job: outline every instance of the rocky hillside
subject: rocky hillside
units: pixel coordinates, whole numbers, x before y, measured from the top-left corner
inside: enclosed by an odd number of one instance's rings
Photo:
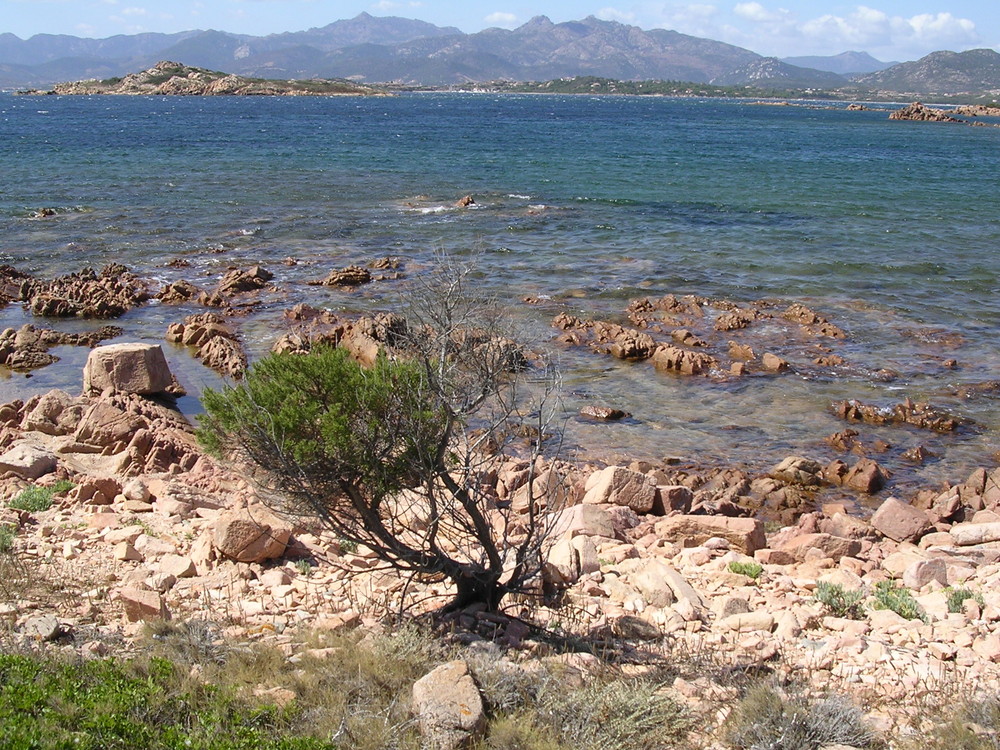
[[[761,58],[712,79],[712,85],[728,86],[747,85],[787,89],[836,89],[847,83],[845,78],[835,73],[800,67],[783,62],[775,58]]]
[[[82,81],[59,84],[47,92],[32,91],[20,92],[27,94],[47,93],[63,95],[173,95],[196,96],[312,95],[317,96],[350,95],[376,95],[385,93],[377,89],[345,81],[317,80],[284,81],[250,78],[188,66],[170,61],[161,61],[150,69],[118,78]]]
[[[782,62],[795,66],[836,73],[842,75],[856,75],[880,71],[898,64],[898,62],[882,62],[865,52],[849,51],[837,55],[827,56],[806,56],[782,58]]]
[[[944,51],[934,52],[914,62],[901,63],[883,71],[856,77],[855,82],[861,86],[887,91],[923,94],[956,94],[1000,91],[1000,54],[991,49],[977,49],[959,53]]]

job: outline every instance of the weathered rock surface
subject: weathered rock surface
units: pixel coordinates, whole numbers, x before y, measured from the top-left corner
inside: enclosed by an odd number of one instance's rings
[[[700,544],[713,537],[722,537],[745,554],[752,555],[754,551],[765,547],[767,543],[763,525],[758,519],[715,516],[679,515],[666,518],[656,523],[655,532],[659,538],[694,545]]]
[[[883,535],[896,541],[915,541],[932,529],[931,523],[925,512],[895,498],[888,498],[879,507],[870,520],[871,525]]]
[[[962,123],[963,121],[950,115],[939,109],[935,109],[928,107],[920,102],[915,102],[893,112],[889,116],[889,120],[898,120],[955,123]]]
[[[237,561],[246,563],[259,562],[279,557],[285,552],[292,534],[292,525],[261,505],[250,508],[228,511],[219,516],[212,526],[213,543],[217,551],[224,556]]]
[[[441,665],[414,683],[412,692],[413,700],[413,711],[419,723],[426,745],[434,750],[453,750],[467,746],[485,727],[486,718],[482,698],[465,662],[458,660]]]
[[[50,347],[64,345],[85,346],[92,347],[105,340],[121,335],[123,329],[113,326],[105,326],[98,330],[86,333],[65,333],[49,329],[40,328],[27,324],[18,329],[9,328],[0,333],[0,364],[16,371],[24,371],[39,368],[56,362],[59,358],[49,352]]]
[[[235,333],[221,316],[211,313],[187,316],[182,323],[172,324],[167,331],[166,340],[195,348],[195,356],[207,366],[223,375],[237,379],[242,378],[248,365],[247,357]]]
[[[107,389],[117,392],[147,395],[165,392],[172,386],[173,378],[161,347],[157,345],[137,343],[126,343],[102,346],[91,351],[84,369],[84,391],[88,393],[99,393]]]
[[[35,315],[50,317],[116,318],[142,304],[150,298],[146,285],[121,264],[110,264],[97,273],[90,269],[48,281],[29,279],[25,280],[18,291],[19,297]]]

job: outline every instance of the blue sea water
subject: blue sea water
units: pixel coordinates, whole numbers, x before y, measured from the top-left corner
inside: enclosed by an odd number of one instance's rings
[[[886,111],[764,106],[742,101],[624,97],[416,94],[385,98],[0,97],[0,261],[39,275],[55,275],[116,261],[161,282],[187,278],[207,288],[229,268],[261,263],[274,273],[278,291],[238,324],[249,349],[259,356],[287,327],[281,312],[300,300],[346,312],[395,307],[402,284],[386,281],[348,292],[304,285],[333,269],[389,255],[401,257],[410,276],[430,267],[437,252],[476,256],[483,292],[501,298],[539,346],[556,350],[563,370],[567,446],[580,457],[680,458],[763,468],[792,453],[831,459],[823,437],[846,426],[829,413],[832,401],[850,397],[887,405],[909,395],[976,420],[981,428],[943,437],[905,428],[862,430],[865,438],[881,437],[895,446],[884,458],[904,486],[960,479],[976,466],[996,463],[1000,394],[960,396],[957,387],[1000,378],[1000,259],[1000,129],[888,121]],[[676,378],[555,344],[550,321],[557,312],[622,320],[629,299],[670,293],[700,295],[743,303],[764,298],[803,302],[849,332],[848,340],[830,345],[851,364],[840,372],[801,368],[789,375],[728,380]],[[19,398],[54,387],[78,390],[85,352],[60,347],[58,365],[0,381],[0,400]],[[131,340],[161,341],[167,325],[196,310],[151,306],[130,312],[121,322]],[[219,381],[179,347],[167,354],[192,396],[181,407],[197,413],[197,392]],[[572,417],[582,404],[604,402],[633,412],[633,419],[618,425],[593,425]],[[18,305],[0,311],[1,326],[94,327],[87,322],[31,320]],[[920,442],[937,456],[915,468],[897,460],[899,452]],[[470,210],[453,205],[466,193],[476,197]],[[31,218],[43,206],[58,210],[53,218]],[[885,368],[899,375],[890,383],[877,373]],[[180,258],[191,267],[167,267]]]

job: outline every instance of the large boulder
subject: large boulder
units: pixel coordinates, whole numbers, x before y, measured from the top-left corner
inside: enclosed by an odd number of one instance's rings
[[[653,508],[657,493],[655,482],[649,476],[618,466],[609,466],[598,473],[588,481],[588,489],[583,499],[584,504],[610,504],[626,506],[640,513],[649,513]]]
[[[0,456],[0,473],[13,472],[28,480],[34,480],[56,470],[58,459],[50,450],[25,442],[18,442]]]
[[[149,395],[166,391],[172,385],[173,379],[161,346],[138,343],[124,343],[97,347],[91,351],[84,369],[84,392],[89,393],[99,393],[107,389],[119,392]]]
[[[766,547],[766,538],[763,524],[757,519],[720,516],[680,515],[666,518],[656,523],[654,528],[657,536],[668,541],[678,542],[688,546],[700,545],[712,537],[720,537],[728,540],[733,547],[748,555],[752,555],[756,550]]]
[[[221,514],[212,526],[213,544],[217,551],[224,556],[239,562],[251,563],[279,557],[285,552],[292,533],[291,525],[263,506],[255,506],[249,508],[230,511]]]
[[[906,541],[915,542],[932,528],[930,520],[925,512],[895,498],[888,498],[880,506],[871,519],[871,524],[881,535],[898,542]]]
[[[441,665],[414,683],[412,691],[414,713],[418,720],[425,747],[435,750],[455,750],[469,745],[485,727],[486,719],[482,698],[465,662],[458,660]]]

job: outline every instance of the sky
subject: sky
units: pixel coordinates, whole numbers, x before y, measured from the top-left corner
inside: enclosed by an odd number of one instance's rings
[[[453,0],[101,0],[0,0],[0,33],[10,32],[24,39],[41,32],[101,38],[117,34],[212,29],[254,35],[303,30],[367,12],[372,15],[414,18],[472,33],[488,27],[513,28],[540,14],[557,23],[593,16],[650,29],[664,28],[735,44],[768,56],[829,55],[851,50],[866,51],[882,61],[909,61],[940,49],[959,51],[983,46],[1000,50],[1000,3],[995,0],[869,0],[865,3],[805,0],[505,0],[458,2]]]

